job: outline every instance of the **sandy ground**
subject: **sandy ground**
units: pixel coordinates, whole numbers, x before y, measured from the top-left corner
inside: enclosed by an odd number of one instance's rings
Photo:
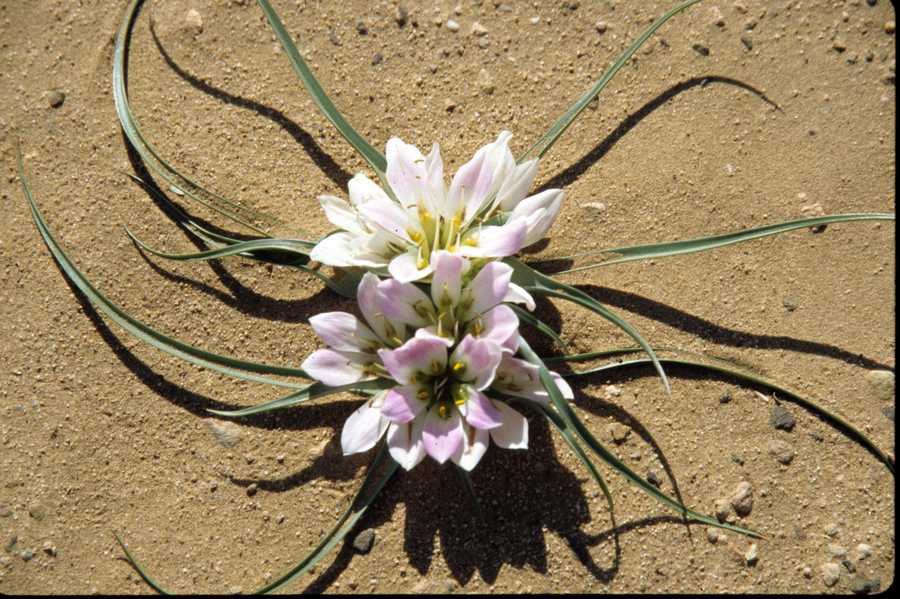
[[[183,264],[142,257],[122,231],[125,224],[154,246],[188,252],[195,248],[124,173],[133,172],[112,104],[112,41],[126,3],[109,0],[0,1],[0,190],[5,216],[0,223],[0,593],[146,593],[112,537],[117,530],[160,582],[177,591],[251,591],[300,560],[348,505],[372,456],[341,457],[339,428],[360,400],[348,395],[239,423],[240,442],[225,449],[208,429],[206,408],[250,405],[279,396],[278,390],[223,378],[150,348],[102,318],[67,285],[32,224],[14,172],[15,142],[20,139],[34,191],[54,232],[96,286],[142,321],[193,344],[253,360],[296,365],[317,345],[306,318],[326,309],[353,309],[298,271],[239,259]],[[667,398],[651,371],[636,371],[579,384],[576,404],[590,427],[641,474],[657,473],[665,490],[707,514],[743,480],[753,485],[753,512],[736,521],[764,533],[755,565],[745,561],[751,541],[730,533],[711,543],[704,526],[688,525],[608,469],[620,527],[612,530],[602,496],[556,434],[534,416],[528,452],[490,451],[473,476],[483,508],[480,521],[452,470],[426,463],[392,481],[359,528],[374,530],[376,544],[364,555],[347,543],[287,590],[330,592],[846,592],[871,580],[890,586],[895,566],[893,477],[871,454],[795,404],[783,403],[797,421],[792,431],[777,430],[768,422],[775,401],[725,380],[673,368],[673,394]],[[887,0],[739,2],[709,0],[676,18],[645,47],[543,161],[539,185],[565,186],[568,197],[543,258],[577,251],[699,236],[796,218],[813,202],[829,213],[895,210],[895,13]],[[273,1],[327,91],[353,124],[378,147],[394,134],[425,148],[438,141],[451,173],[502,129],[513,131],[515,151],[526,148],[670,2],[407,2],[409,20],[399,26],[391,3]],[[627,317],[653,344],[715,353],[741,361],[847,417],[886,451],[894,453],[893,393],[883,399],[866,373],[895,366],[894,224],[834,224],[818,235],[805,230],[708,253],[616,266],[567,277]],[[330,230],[314,199],[321,193],[343,194],[348,177],[366,167],[311,104],[258,8],[251,0],[151,0],[134,33],[129,83],[136,116],[163,156],[211,188],[281,217],[287,234]],[[626,337],[596,317],[562,304],[539,308],[578,350],[628,345]],[[795,458],[784,466],[769,451],[775,440],[788,445]],[[821,568],[830,562],[840,578],[828,588]],[[64,103],[51,107],[52,91],[64,92]]]

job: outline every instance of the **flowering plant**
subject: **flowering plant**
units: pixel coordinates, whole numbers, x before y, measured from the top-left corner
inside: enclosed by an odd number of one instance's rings
[[[368,396],[341,429],[341,447],[347,456],[381,446],[355,501],[321,543],[301,563],[259,591],[273,591],[316,565],[356,525],[383,486],[400,466],[409,472],[427,456],[441,464],[452,463],[465,474],[475,468],[492,444],[504,449],[528,448],[528,422],[521,410],[532,410],[548,418],[602,490],[613,518],[613,500],[593,459],[597,458],[687,519],[757,537],[757,532],[694,512],[638,475],[599,442],[569,404],[575,395],[566,380],[641,364],[652,364],[669,391],[664,364],[684,364],[763,387],[806,407],[860,442],[893,472],[893,460],[851,424],[784,386],[722,360],[681,351],[662,359],[635,328],[589,294],[559,281],[555,275],[616,263],[703,251],[793,230],[839,222],[895,219],[893,214],[849,214],[814,217],[687,241],[618,248],[587,254],[605,256],[604,260],[549,275],[515,258],[517,252],[545,237],[559,212],[565,192],[551,188],[529,196],[540,159],[637,50],[667,20],[700,0],[686,1],[656,20],[591,88],[518,161],[507,146],[512,134],[504,131],[458,170],[447,185],[438,144],[427,155],[397,138],[389,139],[384,156],[368,143],[343,118],[310,71],[268,0],[257,0],[296,71],[320,109],[367,162],[380,182],[359,173],[348,182],[349,201],[330,195],[318,199],[327,217],[339,230],[319,240],[271,238],[265,234],[260,215],[205,189],[167,163],[144,137],[131,111],[125,83],[125,66],[130,33],[142,0],[132,0],[116,38],[113,91],[121,125],[139,156],[179,195],[204,203],[232,221],[265,235],[248,240],[207,227],[147,182],[141,181],[169,209],[176,224],[209,249],[198,253],[178,255],[161,252],[132,237],[140,249],[173,260],[208,260],[240,255],[271,263],[290,265],[319,278],[330,290],[356,301],[361,317],[345,312],[329,312],[310,317],[312,328],[326,346],[307,356],[300,368],[253,362],[200,349],[163,334],[131,316],[100,293],[72,263],[51,232],[31,194],[19,159],[19,175],[38,230],[67,277],[99,308],[125,330],[177,357],[234,377],[292,389],[284,398],[235,411],[209,410],[216,415],[237,418],[288,407],[344,391]],[[539,356],[520,332],[524,323],[558,343],[558,334],[534,314],[536,296],[570,301],[593,312],[626,332],[638,346],[580,354]],[[639,358],[575,372],[551,372],[546,365],[641,354]],[[164,590],[143,571],[123,543],[126,555],[153,588]]]

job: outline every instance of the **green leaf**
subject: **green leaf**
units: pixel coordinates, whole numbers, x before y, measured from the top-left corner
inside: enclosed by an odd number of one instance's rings
[[[634,472],[613,454],[604,448],[580,420],[563,396],[540,357],[533,351],[523,338],[520,342],[519,351],[524,358],[539,368],[539,376],[551,399],[554,406],[568,426],[572,428],[591,450],[631,482],[665,505],[679,512],[687,519],[754,537],[761,537],[760,534],[748,529],[720,522],[714,518],[695,512],[664,493]]]
[[[662,367],[657,358],[653,349],[633,327],[623,319],[587,294],[575,288],[556,281],[514,258],[510,257],[504,260],[513,268],[512,281],[532,293],[564,299],[580,305],[594,312],[619,327],[640,345],[652,360],[667,393],[671,394],[670,384]]]
[[[178,193],[182,193],[201,204],[231,220],[263,235],[267,235],[267,231],[250,222],[255,219],[273,224],[282,224],[277,218],[257,210],[252,209],[209,190],[177,171],[173,166],[166,162],[144,136],[132,112],[127,93],[127,62],[131,31],[144,0],[132,0],[126,10],[116,36],[113,61],[113,92],[116,111],[124,133],[143,161]]]
[[[255,594],[263,594],[275,591],[303,574],[316,565],[339,543],[347,536],[367,510],[387,482],[399,468],[399,464],[389,457],[387,443],[383,443],[349,509],[344,513],[335,526],[322,540],[316,548],[292,569],[278,579],[256,591]],[[386,461],[386,470],[380,477],[376,478],[375,474]],[[372,487],[370,491],[365,492],[370,483]]]
[[[586,252],[560,258],[554,260],[571,260],[588,256],[609,255],[615,257],[599,262],[553,273],[552,275],[568,274],[608,265],[632,261],[663,257],[709,250],[733,244],[800,229],[838,222],[895,220],[895,215],[887,213],[853,213],[855,214],[833,215],[801,219],[757,227],[741,231],[682,241],[625,247]]]
[[[541,138],[517,160],[521,163],[536,154],[538,158],[542,157],[555,143],[562,134],[588,105],[605,87],[616,74],[653,33],[671,18],[701,0],[689,0],[672,9],[659,18],[639,37],[632,44],[613,64],[594,85],[581,96],[553,125]]]
[[[49,250],[69,280],[100,310],[129,333],[163,351],[187,361],[236,378],[290,388],[302,388],[302,385],[256,375],[251,373],[271,374],[292,377],[309,378],[307,374],[301,369],[252,362],[208,352],[162,334],[130,316],[93,287],[90,283],[69,259],[51,233],[33,197],[24,172],[21,154],[17,147],[18,161],[18,172],[24,194],[29,204],[35,224]]]
[[[517,314],[519,319],[530,325],[546,336],[553,340],[559,347],[565,349],[568,345],[559,335],[555,330],[541,320],[530,313],[526,310],[516,304],[508,303],[507,305]]]
[[[237,410],[229,411],[206,409],[210,413],[225,417],[242,417],[291,407],[311,400],[346,391],[354,391],[361,392],[387,389],[396,385],[394,381],[382,379],[377,379],[370,381],[363,381],[335,387],[331,387],[319,382],[313,383],[306,387],[281,398],[261,404]]]
[[[663,364],[687,366],[726,375],[740,381],[753,384],[778,394],[788,401],[798,404],[830,424],[861,445],[881,461],[893,475],[894,471],[894,460],[878,448],[866,435],[843,418],[786,387],[763,376],[738,368],[724,360],[713,357],[700,356],[701,359],[683,358],[660,358]],[[605,365],[585,370],[562,375],[568,379],[615,371],[650,364],[648,359],[636,359],[628,361]],[[559,357],[552,361],[583,361],[601,357],[611,357],[610,351]],[[615,350],[619,355],[639,352],[636,348]],[[698,354],[678,351],[678,353],[698,356]]]
[[[168,591],[153,579],[144,569],[128,549],[117,533],[113,532],[115,539],[125,554],[128,561],[146,583],[157,592],[163,595],[171,595]]]
[[[387,165],[385,157],[365,140],[346,120],[338,110],[311,71],[299,52],[282,22],[270,4],[267,0],[258,0],[259,4],[287,55],[295,71],[315,103],[325,116],[339,132],[370,165],[383,181]]]

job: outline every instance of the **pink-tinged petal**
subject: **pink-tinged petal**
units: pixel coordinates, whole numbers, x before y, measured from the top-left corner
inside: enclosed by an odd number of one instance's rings
[[[486,312],[503,301],[508,292],[513,271],[512,267],[502,262],[488,262],[478,273],[466,288],[465,292],[466,298],[472,302],[460,317],[464,320],[469,320]]]
[[[471,471],[479,462],[488,449],[490,435],[488,431],[470,427],[466,427],[465,433],[463,437],[463,445],[458,452],[451,456],[451,460],[466,471]]]
[[[499,189],[515,167],[515,161],[508,147],[508,140],[512,137],[508,131],[502,131],[496,141],[479,149],[471,160],[461,167],[452,180],[449,192],[450,203],[458,209],[465,207],[463,223],[467,223],[479,213],[493,193]]]
[[[540,380],[538,368],[529,362],[504,354],[500,364],[497,368],[492,388],[511,395],[545,403],[549,402],[549,395]],[[550,371],[551,376],[556,383],[565,399],[571,400],[574,396],[570,386],[558,373]]]
[[[361,312],[369,325],[384,342],[405,339],[406,335],[406,327],[402,322],[386,318],[377,303],[377,287],[380,281],[376,275],[366,272],[363,276],[358,286],[357,293],[357,302]]]
[[[355,208],[345,201],[339,198],[328,195],[323,195],[318,198],[328,220],[337,227],[357,235],[366,235],[368,233],[360,222],[359,216]]]
[[[386,201],[390,201],[389,197],[381,187],[363,174],[360,173],[351,178],[348,184],[348,190],[351,202],[356,207],[373,200]]]
[[[489,434],[493,442],[500,447],[506,449],[526,449],[528,446],[528,422],[526,418],[515,410],[504,403],[499,401],[493,403],[501,414],[503,423],[500,427],[492,429]]]
[[[434,316],[434,309],[430,298],[414,284],[393,279],[387,279],[380,282],[376,290],[376,301],[381,312],[388,318],[395,320],[417,327],[427,326],[432,323]]]
[[[526,196],[533,183],[537,173],[538,165],[538,159],[532,159],[516,166],[504,183],[497,195],[496,202],[502,211],[508,212],[514,209]]]
[[[417,338],[435,340],[442,343],[449,348],[453,346],[455,342],[455,338],[451,337],[443,336],[437,334],[437,328],[434,324],[429,326],[417,329],[414,336]]]
[[[473,238],[475,245],[464,244],[460,246],[458,252],[463,255],[475,257],[483,257],[500,258],[514,255],[523,247],[528,230],[526,219],[519,218],[509,221],[501,226],[483,226],[470,233],[466,234],[465,239]]]
[[[342,454],[347,455],[364,452],[372,448],[384,434],[390,424],[388,420],[382,416],[380,409],[372,406],[370,401],[365,403],[350,416],[345,423],[341,435]]]
[[[419,200],[427,189],[428,174],[426,169],[425,158],[415,146],[408,144],[397,138],[391,138],[388,142],[386,148],[386,159],[387,163],[386,174],[388,182],[403,206],[416,206]]]
[[[381,345],[380,340],[368,327],[351,314],[343,312],[327,312],[310,317],[309,321],[315,332],[331,349],[345,351],[372,351]]]
[[[376,268],[386,265],[388,261],[375,256],[367,255],[358,255],[358,250],[353,241],[360,238],[348,232],[339,232],[326,237],[316,244],[310,253],[310,258],[323,264],[336,267],[346,267],[359,266]]]
[[[406,470],[410,470],[423,460],[426,454],[421,435],[424,418],[420,418],[410,423],[401,424],[390,423],[387,433],[387,441],[391,457]]]
[[[368,378],[363,371],[363,367],[374,360],[374,356],[370,354],[362,354],[351,352],[344,352],[327,349],[315,350],[302,364],[301,368],[312,378],[332,387],[350,384]]]
[[[518,348],[518,334],[519,320],[514,311],[506,305],[500,304],[484,313],[480,318],[482,331],[478,337],[493,341],[502,348],[514,353]]]
[[[502,413],[498,411],[491,400],[479,391],[467,385],[463,387],[467,397],[465,402],[459,406],[459,410],[469,425],[478,429],[489,430],[501,426],[502,422]]]
[[[381,408],[381,412],[384,417],[396,423],[404,423],[412,421],[427,405],[427,398],[424,400],[418,397],[421,387],[417,385],[403,385],[405,386],[395,387],[387,391]]]
[[[414,337],[395,350],[380,349],[378,355],[394,380],[404,385],[420,382],[413,379],[420,373],[430,377],[442,374],[446,370],[447,356],[447,346],[441,341]]]
[[[412,247],[406,252],[395,256],[390,262],[388,268],[389,272],[393,278],[402,283],[410,283],[426,277],[433,272],[432,264],[428,263],[423,268],[419,268],[418,247]]]
[[[469,383],[479,391],[488,387],[493,380],[495,372],[502,359],[503,353],[499,345],[486,339],[477,339],[467,334],[456,348],[450,359],[451,371],[457,381]]]
[[[389,200],[373,200],[359,206],[358,211],[370,226],[378,227],[394,236],[402,243],[413,244],[408,232],[412,225],[408,213],[394,201]]]
[[[468,261],[461,256],[441,250],[433,254],[431,258],[431,264],[434,270],[431,286],[431,296],[434,303],[441,310],[450,305],[454,305],[458,303],[461,291],[462,276],[469,266]]]
[[[508,291],[502,301],[506,303],[511,303],[524,304],[529,311],[534,311],[536,305],[532,296],[522,287],[510,281]]]
[[[464,437],[462,421],[456,409],[450,408],[447,417],[441,417],[438,413],[438,405],[430,409],[424,418],[424,426],[422,432],[422,440],[424,444],[426,453],[438,462],[442,464],[461,448],[464,441]]]
[[[427,184],[428,192],[423,199],[424,207],[433,215],[440,214],[445,202],[445,189],[443,177],[443,163],[438,144],[435,143],[426,159],[425,164],[427,175]]]
[[[522,247],[529,246],[543,238],[557,217],[565,194],[561,189],[550,189],[525,199],[519,203],[509,216],[509,221],[523,217],[527,224],[527,233]]]

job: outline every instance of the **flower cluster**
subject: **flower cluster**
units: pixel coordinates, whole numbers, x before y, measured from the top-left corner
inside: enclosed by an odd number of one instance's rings
[[[480,263],[441,249],[430,257],[431,279],[429,295],[419,285],[365,273],[358,288],[357,301],[365,323],[347,312],[322,313],[309,319],[312,327],[329,348],[313,352],[302,365],[309,375],[330,386],[340,386],[381,377],[394,386],[376,393],[348,418],[340,438],[345,455],[369,450],[386,434],[390,455],[408,471],[428,455],[442,464],[449,460],[470,471],[486,452],[490,441],[503,448],[515,449],[528,447],[528,421],[502,399],[511,396],[542,402],[549,401],[535,366],[514,356],[519,346],[518,317],[505,301],[533,302],[525,290],[511,291],[512,268],[499,261]],[[571,390],[560,375],[552,374],[566,397],[572,398]]]
[[[434,256],[441,250],[471,258],[493,259],[510,256],[541,239],[557,217],[564,194],[560,189],[550,189],[526,198],[537,172],[537,159],[517,164],[507,144],[512,135],[504,130],[494,142],[478,150],[472,159],[460,168],[447,188],[444,181],[442,157],[437,143],[426,158],[415,146],[393,137],[386,145],[386,177],[390,188],[384,189],[360,173],[349,181],[350,203],[331,195],[319,198],[328,219],[342,230],[323,239],[310,253],[312,259],[333,267],[357,266],[388,271],[396,281],[407,282],[425,279],[434,272]]]

